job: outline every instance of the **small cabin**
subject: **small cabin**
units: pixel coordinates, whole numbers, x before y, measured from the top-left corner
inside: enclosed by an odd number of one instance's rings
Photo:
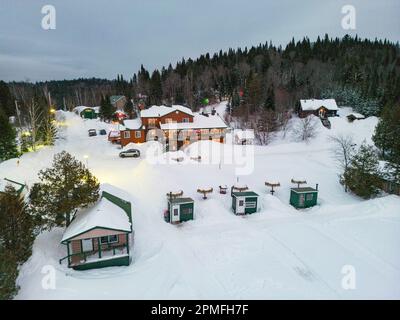
[[[169,223],[175,224],[194,219],[194,200],[189,197],[179,197],[175,198],[171,197],[168,200],[168,208],[165,212],[164,217],[165,221]]]
[[[351,114],[347,115],[348,122],[350,122],[350,123],[355,121],[356,120],[361,120],[365,119],[365,116],[359,113],[349,113]]]
[[[335,99],[300,99],[300,105],[298,109],[298,114],[300,118],[304,118],[311,115],[314,115],[323,119],[329,117],[333,117],[337,115],[338,107],[336,103]]]
[[[79,106],[75,108],[74,109],[73,111],[79,116],[85,119],[95,119],[98,117],[99,111],[99,107],[94,107],[94,108],[83,106]]]
[[[64,232],[61,243],[67,246],[67,255],[58,261],[61,263],[67,259],[68,267],[79,270],[116,266],[125,266],[129,265],[131,261],[130,254],[130,244],[133,239],[133,234],[131,211],[131,203],[110,193],[103,191],[101,198],[93,207],[88,208],[78,211]]]
[[[291,188],[290,200],[290,204],[296,208],[296,209],[307,208],[314,206],[317,204],[318,191],[317,186],[316,188],[308,187],[297,187],[295,188]]]
[[[237,191],[233,191],[231,192],[232,200],[232,209],[235,215],[243,215],[255,213],[257,211],[258,201],[258,194],[252,191],[243,191],[241,192]]]
[[[255,137],[254,130],[250,129],[243,130],[237,129],[235,130],[234,131],[234,139],[236,144],[245,145],[253,144],[255,139]]]

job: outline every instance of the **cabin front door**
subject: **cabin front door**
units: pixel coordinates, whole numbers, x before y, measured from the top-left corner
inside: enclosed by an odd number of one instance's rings
[[[236,213],[239,214],[244,214],[245,212],[245,202],[244,198],[237,198],[236,207]]]
[[[180,217],[179,206],[176,205],[172,207],[172,211],[171,220],[172,224],[174,222],[178,222],[180,221]]]
[[[83,239],[82,242],[82,252],[89,252],[93,251],[93,243],[92,239]]]

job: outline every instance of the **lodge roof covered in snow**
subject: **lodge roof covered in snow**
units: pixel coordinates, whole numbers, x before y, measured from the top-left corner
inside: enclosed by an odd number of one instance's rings
[[[124,120],[123,124],[126,130],[137,130],[141,128],[142,124],[141,119],[139,118],[134,119]]]
[[[324,107],[329,110],[338,110],[338,107],[336,103],[335,99],[302,99],[300,100],[301,108],[303,111],[313,111],[317,110],[321,107]]]
[[[174,105],[170,107],[162,105],[163,106],[156,106],[154,105],[147,109],[141,110],[140,115],[141,117],[148,118],[152,118],[161,117],[175,111],[179,111],[187,114],[193,116],[193,112],[188,108],[180,105]]]
[[[123,209],[103,196],[96,205],[78,212],[70,224],[66,229],[63,235],[61,243],[88,231],[97,228],[109,229],[127,232],[131,232],[131,224],[128,215]]]
[[[226,124],[219,115],[211,115],[211,114],[207,116],[196,112],[193,116],[193,122],[189,122],[171,123],[160,124],[160,128],[163,130],[171,130],[194,129],[211,129],[215,128],[220,129],[228,128]]]

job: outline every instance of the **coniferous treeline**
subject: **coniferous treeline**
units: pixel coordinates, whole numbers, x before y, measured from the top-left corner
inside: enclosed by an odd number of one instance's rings
[[[147,104],[175,103],[186,104],[195,109],[207,98],[211,103],[215,99],[229,99],[237,115],[246,117],[265,108],[271,110],[286,110],[295,108],[300,98],[334,97],[341,104],[352,105],[355,109],[368,115],[379,115],[384,105],[400,102],[400,46],[385,40],[370,40],[347,36],[333,39],[326,36],[313,42],[306,37],[300,41],[291,40],[285,48],[274,46],[271,42],[248,48],[231,49],[213,54],[207,53],[196,59],[183,59],[174,66],[170,65],[159,70],[149,71],[142,65],[139,71],[128,80],[119,74],[115,80],[97,79],[83,79],[41,82],[33,85],[24,83],[9,83],[13,95],[19,100],[21,88],[32,86],[51,93],[51,98],[58,108],[71,110],[75,105],[100,105],[101,99],[113,94],[123,94],[136,100],[142,99]]]

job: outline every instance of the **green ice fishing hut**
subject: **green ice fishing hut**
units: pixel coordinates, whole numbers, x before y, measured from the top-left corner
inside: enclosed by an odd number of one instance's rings
[[[178,223],[186,221],[193,220],[194,218],[194,199],[187,197],[176,197],[178,198],[168,197],[168,209],[165,211],[164,216],[165,221],[169,223]]]
[[[257,211],[258,199],[258,194],[252,191],[233,191],[232,189],[231,193],[232,201],[232,209],[235,215],[243,215],[255,213]]]
[[[296,208],[296,209],[307,208],[314,206],[317,204],[318,191],[318,185],[317,183],[316,188],[308,187],[301,187],[291,188],[290,200],[290,204]]]

